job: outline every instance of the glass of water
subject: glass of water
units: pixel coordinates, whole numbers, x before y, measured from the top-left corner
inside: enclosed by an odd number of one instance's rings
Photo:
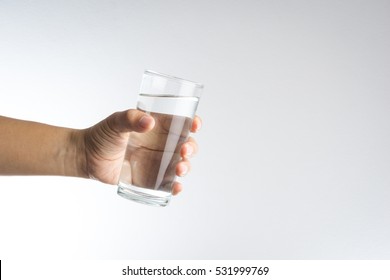
[[[146,204],[158,206],[166,206],[170,201],[172,194],[172,187],[176,177],[175,172],[176,166],[181,160],[180,150],[182,145],[188,138],[203,87],[203,85],[176,77],[148,70],[144,72],[137,104],[137,109],[145,112],[153,117],[155,121],[154,129],[146,133],[131,132],[128,143],[118,185],[118,194],[128,199]]]

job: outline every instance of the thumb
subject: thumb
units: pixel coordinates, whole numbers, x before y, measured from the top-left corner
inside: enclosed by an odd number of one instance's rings
[[[154,119],[149,115],[139,110],[133,109],[115,113],[107,119],[109,125],[112,130],[119,133],[135,131],[136,132],[146,132],[150,130],[154,127],[155,123]]]

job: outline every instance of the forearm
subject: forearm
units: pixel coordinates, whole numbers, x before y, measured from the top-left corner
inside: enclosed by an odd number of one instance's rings
[[[8,118],[0,116],[0,175],[54,175],[67,176],[86,177],[85,167],[85,162],[84,146],[82,132],[78,130],[47,125],[45,124]]]

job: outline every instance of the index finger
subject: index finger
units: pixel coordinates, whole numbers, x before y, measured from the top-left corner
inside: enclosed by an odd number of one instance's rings
[[[193,121],[192,123],[191,132],[194,133],[199,131],[202,125],[202,121],[199,116],[195,116]]]

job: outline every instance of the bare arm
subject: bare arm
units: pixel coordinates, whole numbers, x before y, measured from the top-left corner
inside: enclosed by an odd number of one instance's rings
[[[83,154],[84,144],[78,135],[81,131],[73,129],[53,126],[40,123],[14,119],[0,116],[0,175],[54,175],[84,177],[88,177],[85,171],[85,162]]]
[[[69,176],[85,178],[93,178],[108,184],[117,184],[124,155],[126,149],[129,132],[133,131],[141,133],[151,130],[154,125],[154,119],[139,110],[128,110],[115,113],[93,126],[82,130],[53,126],[41,123],[14,119],[0,116],[0,175],[48,175]],[[183,176],[190,170],[189,157],[197,152],[197,144],[191,136],[182,146],[181,151],[182,160],[176,165],[176,175]],[[195,132],[199,130],[201,122],[199,117],[195,117],[190,131]],[[182,188],[181,183],[175,182],[172,194],[177,194]]]

